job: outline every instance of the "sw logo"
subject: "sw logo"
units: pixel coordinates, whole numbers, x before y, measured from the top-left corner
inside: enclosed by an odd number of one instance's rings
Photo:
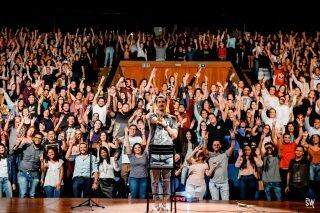
[[[309,208],[316,208],[314,207],[315,199],[306,198],[305,201],[305,206]]]

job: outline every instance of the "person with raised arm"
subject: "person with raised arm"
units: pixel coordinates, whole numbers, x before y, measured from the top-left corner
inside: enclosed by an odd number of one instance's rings
[[[227,150],[223,152],[221,148],[221,141],[219,140],[214,140],[212,144],[213,152],[209,152],[209,158],[210,156],[208,163],[210,168],[208,173],[207,174],[210,178],[209,184],[209,188],[212,199],[213,200],[219,200],[219,195],[221,196],[221,200],[229,200],[229,194],[228,171],[228,158],[232,155],[235,145],[235,134],[233,130],[231,130],[230,133],[231,138],[231,142],[230,146]]]

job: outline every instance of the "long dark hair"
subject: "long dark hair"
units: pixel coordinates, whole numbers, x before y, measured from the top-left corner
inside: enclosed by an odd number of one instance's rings
[[[3,159],[7,158],[7,149],[5,145],[1,143],[0,142],[0,147],[1,145],[4,149],[4,151],[3,155],[0,155],[0,160]]]
[[[245,148],[249,147],[251,151],[249,158],[249,161],[252,166],[256,171],[257,167],[257,166],[254,160],[255,155],[254,154],[252,151],[251,147],[249,146],[245,146],[243,150],[243,155],[241,156],[243,160],[240,166],[240,169],[246,169],[247,167],[247,160],[245,152]]]
[[[295,138],[297,138],[299,134],[299,129],[293,122],[289,122],[285,127],[285,133],[289,134],[291,137],[288,126],[291,125],[293,125],[294,129],[294,130],[293,134]]]
[[[60,161],[59,160],[58,150],[57,147],[52,146],[48,146],[46,152],[47,159],[49,160],[48,153],[49,150],[52,150],[54,153],[54,158],[52,160],[56,162],[56,161]]]
[[[195,148],[198,144],[198,141],[196,133],[191,129],[188,129],[186,132],[185,136],[184,136],[186,141],[187,141],[187,137],[186,136],[188,132],[191,134],[191,142]]]
[[[101,156],[101,152],[104,151],[107,153],[107,157],[106,160],[109,165],[110,163],[110,157],[109,150],[105,147],[101,147],[99,153],[99,163],[100,165],[103,161],[104,160]]]

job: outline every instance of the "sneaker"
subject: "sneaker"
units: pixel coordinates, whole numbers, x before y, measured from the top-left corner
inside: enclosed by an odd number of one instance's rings
[[[160,209],[165,212],[170,212],[170,207],[169,206],[165,204],[161,204]]]
[[[159,205],[154,205],[152,209],[151,208],[151,212],[160,212],[161,209],[160,209]]]

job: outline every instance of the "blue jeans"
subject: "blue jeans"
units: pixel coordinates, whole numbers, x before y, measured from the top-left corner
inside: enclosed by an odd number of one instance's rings
[[[4,192],[6,197],[8,198],[12,198],[12,188],[11,183],[8,178],[5,177],[1,177],[3,178],[0,178],[0,198],[4,197],[3,196],[3,192]]]
[[[255,195],[258,187],[257,181],[254,175],[249,175],[245,176],[241,176],[240,179],[240,183],[239,181],[240,187],[240,199],[245,200],[253,200],[255,199]]]
[[[59,198],[60,196],[60,190],[55,187],[49,186],[45,186],[44,189],[46,197],[47,198]]]
[[[270,201],[272,200],[272,189],[274,193],[277,201],[281,201],[282,198],[281,193],[281,182],[267,182],[264,189],[266,196],[267,200]]]
[[[181,184],[180,179],[181,178],[175,177],[173,181],[171,183],[172,190],[175,190],[176,193],[181,187]]]
[[[25,172],[19,171],[18,174],[19,195],[20,198],[23,198],[27,196],[28,193],[31,199],[35,197],[36,190],[39,183],[39,176],[34,171],[33,173],[29,172]]]
[[[132,199],[136,199],[141,198],[139,199],[144,199],[146,198],[147,182],[147,178],[138,178],[130,177],[129,180],[129,184],[131,196]]]
[[[83,177],[74,177],[73,180],[73,189],[74,197],[79,198],[83,195],[83,197],[88,197],[91,192],[91,188],[92,184],[91,178]]]
[[[108,64],[109,61],[109,66],[112,66],[113,60],[114,51],[113,47],[107,47],[105,51],[105,57],[104,66],[107,66]]]
[[[311,163],[310,166],[310,180],[313,181],[320,181],[320,164],[316,165]]]

